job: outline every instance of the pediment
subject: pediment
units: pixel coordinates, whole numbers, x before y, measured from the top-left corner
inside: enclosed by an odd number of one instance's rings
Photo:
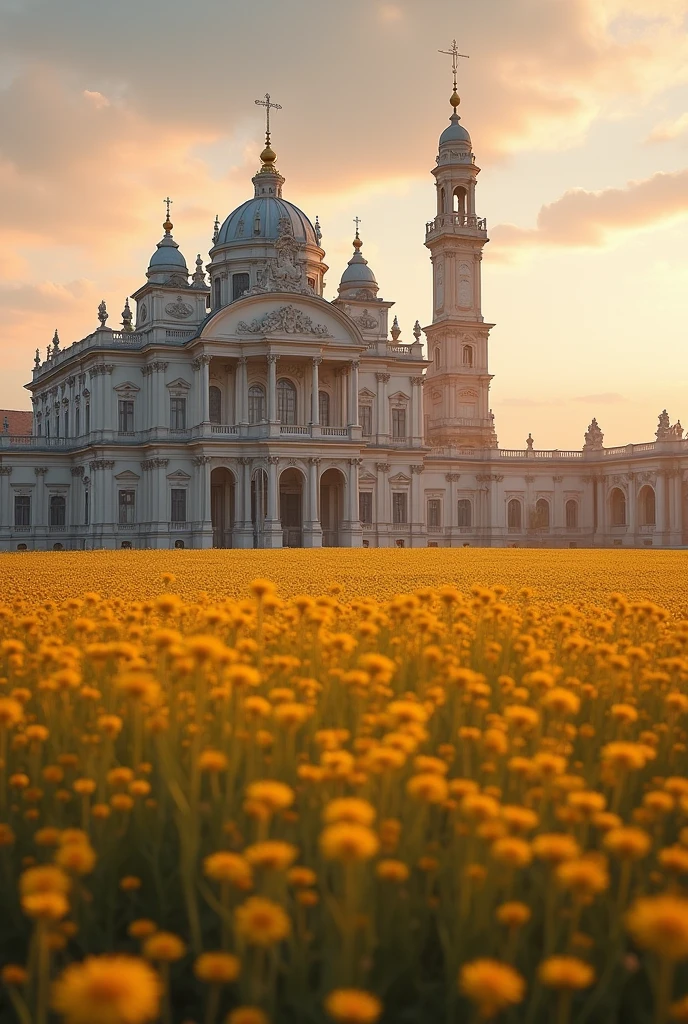
[[[322,344],[349,344],[366,347],[359,328],[343,311],[320,297],[286,292],[273,292],[246,296],[221,309],[206,322],[200,336],[203,340],[231,340],[244,343],[261,340],[314,342]]]
[[[376,483],[376,476],[368,472],[364,472],[359,475],[359,483]]]
[[[126,392],[139,392],[140,388],[134,383],[130,381],[128,381],[118,385],[114,387],[114,390],[119,393]]]
[[[187,481],[191,479],[190,475],[182,470],[178,470],[167,475],[167,479],[171,481]]]
[[[410,484],[411,480],[409,479],[411,478],[400,472],[394,476],[389,478],[389,484]]]
[[[359,390],[359,398],[373,399],[377,398],[376,397],[375,393],[366,388],[362,388],[364,389]]]
[[[397,401],[410,401],[410,395],[409,395],[401,391],[399,391],[391,395],[390,395],[390,400]]]
[[[180,377],[171,382],[166,385],[169,390],[170,388],[190,390],[191,386],[189,382],[184,379]]]
[[[114,479],[121,481],[136,481],[140,479],[140,476],[130,470],[126,470],[114,476]]]

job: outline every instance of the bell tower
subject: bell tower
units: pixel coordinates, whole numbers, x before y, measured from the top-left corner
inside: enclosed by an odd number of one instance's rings
[[[483,247],[488,241],[486,220],[476,214],[476,183],[480,169],[476,164],[469,133],[461,124],[457,109],[460,103],[456,80],[457,59],[461,56],[454,41],[452,50],[446,51],[453,57],[454,87],[450,100],[452,111],[449,124],[440,137],[436,165],[432,172],[435,178],[437,198],[436,215],[426,226],[425,244],[430,251],[433,270],[433,322],[426,329],[429,364],[424,391],[425,439],[432,444],[475,448],[496,447],[497,441],[489,405],[488,336],[492,324],[485,324],[481,309],[481,264]]]

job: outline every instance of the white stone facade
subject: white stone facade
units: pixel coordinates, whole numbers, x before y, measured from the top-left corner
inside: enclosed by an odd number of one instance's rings
[[[412,344],[405,344],[366,262],[358,233],[334,303],[323,299],[324,259],[319,225],[281,197],[284,182],[268,144],[254,180],[254,196],[216,227],[206,275],[199,255],[192,277],[173,237],[169,214],[144,285],[135,292],[136,317],[125,304],[122,332],[109,330],[104,302],[95,332],[62,351],[57,334],[45,360],[37,354],[32,378],[33,430],[31,436],[0,432],[0,550],[326,546],[680,546],[688,544],[688,439],[661,414],[655,442],[606,449],[597,422],[591,424],[581,451],[552,451],[499,449],[489,402],[488,325],[481,311],[481,263],[488,225],[476,212],[476,165],[470,137],[458,121],[456,96],[450,125],[442,135],[435,169],[437,210],[425,233],[433,270],[433,318],[426,329],[427,360],[417,323]]]

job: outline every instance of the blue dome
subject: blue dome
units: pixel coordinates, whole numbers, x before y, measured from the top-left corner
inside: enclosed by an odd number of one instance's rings
[[[357,252],[347,266],[341,278],[341,284],[371,284],[378,285],[373,271],[359,252]]]
[[[230,214],[221,226],[215,245],[219,246],[225,244],[254,238],[269,239],[277,239],[279,235],[279,222],[281,218],[287,218],[291,221],[294,237],[297,241],[318,245],[318,241],[315,229],[307,216],[294,205],[282,199],[269,197],[253,197],[244,203]]]
[[[454,114],[450,119],[451,123],[440,136],[439,145],[446,143],[466,143],[471,146],[471,139],[467,130],[460,124],[458,115]]]
[[[159,243],[150,260],[149,273],[159,273],[167,271],[178,272],[188,275],[188,269],[185,259],[178,246],[170,234],[166,233]]]

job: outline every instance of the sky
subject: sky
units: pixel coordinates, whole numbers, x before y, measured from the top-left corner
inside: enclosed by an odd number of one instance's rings
[[[688,0],[346,0],[207,0],[200,6],[184,0],[0,0],[0,408],[26,408],[35,347],[43,353],[57,327],[63,347],[95,329],[100,298],[107,301],[111,327],[118,327],[125,298],[144,282],[148,259],[161,235],[165,195],[173,198],[174,235],[190,265],[210,248],[213,223],[250,197],[263,139],[263,112],[253,101],[268,91],[283,108],[273,114],[273,140],[287,198],[321,223],[329,268],[324,295],[332,299],[351,251],[354,216],[360,216],[364,253],[409,342],[415,319],[426,325],[432,315],[429,253],[424,246],[425,223],[435,214],[433,169],[438,139],[450,116],[451,60],[437,52],[456,39],[464,55],[459,72],[462,123],[469,129],[479,167],[477,213],[488,220],[490,242],[483,258],[483,314],[493,327],[490,345],[491,397],[501,447],[522,447],[530,431],[538,448],[578,448],[594,415],[611,445],[651,440],[662,408],[688,426],[688,260]]]

